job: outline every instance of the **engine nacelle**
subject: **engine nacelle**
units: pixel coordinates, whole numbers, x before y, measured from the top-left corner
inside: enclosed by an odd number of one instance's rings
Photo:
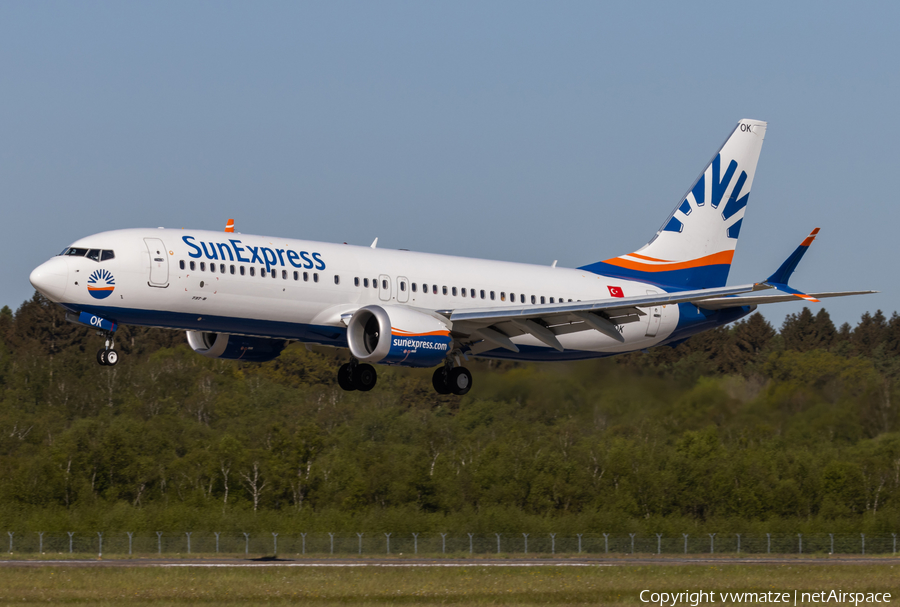
[[[360,362],[390,364],[417,367],[431,367],[441,363],[449,352],[451,340],[448,324],[430,315],[403,307],[370,305],[357,310],[349,321],[347,335],[351,352]]]
[[[284,340],[250,337],[227,334],[192,331],[187,331],[186,336],[189,344],[194,351],[204,356],[211,358],[242,360],[253,362],[264,362],[277,358],[288,343]]]

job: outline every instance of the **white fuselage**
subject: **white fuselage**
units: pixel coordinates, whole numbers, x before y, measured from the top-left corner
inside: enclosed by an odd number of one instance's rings
[[[129,229],[101,233],[78,240],[71,247],[114,252],[112,258],[98,261],[84,256],[56,256],[35,270],[32,280],[47,297],[74,311],[95,314],[119,323],[298,340],[345,347],[346,316],[369,304],[404,306],[432,314],[439,311],[460,310],[609,298],[613,293],[627,297],[662,292],[661,288],[645,283],[601,276],[584,270],[553,267],[233,233],[166,229]],[[623,343],[595,331],[581,331],[558,335],[565,352],[554,351],[527,333],[513,338],[515,344],[530,347],[527,358],[548,360],[587,357],[631,351],[658,345],[671,335],[678,322],[678,305],[647,308],[641,321],[622,325]],[[505,350],[495,349],[482,354],[493,357],[523,358]]]

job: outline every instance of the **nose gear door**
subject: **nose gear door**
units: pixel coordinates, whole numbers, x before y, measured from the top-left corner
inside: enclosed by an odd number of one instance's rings
[[[168,287],[168,267],[167,252],[164,244],[162,240],[157,238],[144,238],[148,250],[150,261],[150,275],[148,285],[155,287]]]

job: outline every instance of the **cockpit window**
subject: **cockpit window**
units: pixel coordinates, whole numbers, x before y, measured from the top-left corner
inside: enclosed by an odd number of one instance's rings
[[[109,260],[115,258],[115,253],[111,250],[90,249],[73,247],[68,247],[59,254],[62,256],[86,257],[97,262]]]
[[[114,251],[110,250],[103,250],[101,254],[101,261],[105,261],[107,260],[114,259],[115,255]]]
[[[87,254],[87,258],[99,262],[100,260],[100,250],[98,249],[90,249]]]
[[[83,248],[79,248],[71,247],[66,251],[65,255],[69,256],[84,257],[87,253],[89,249]]]

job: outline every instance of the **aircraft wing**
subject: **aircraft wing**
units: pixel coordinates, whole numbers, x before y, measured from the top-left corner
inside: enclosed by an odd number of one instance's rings
[[[640,308],[687,303],[699,304],[710,299],[718,299],[773,288],[762,283],[732,287],[726,287],[584,301],[537,305],[491,307],[459,310],[443,310],[438,312],[453,322],[453,336],[464,342],[482,341],[471,348],[473,354],[501,347],[518,353],[518,349],[509,338],[528,333],[549,346],[562,352],[563,348],[556,336],[584,330],[596,330],[620,342],[625,341],[616,326],[638,321],[647,313]]]
[[[750,305],[752,306],[764,304],[794,301],[795,303],[799,296],[795,294],[780,294],[776,295],[769,295],[738,297],[737,296],[705,299],[697,304],[699,307],[710,310],[716,310]],[[876,293],[879,291],[867,290],[865,291],[831,292],[813,293],[809,293],[804,295],[817,299]]]

